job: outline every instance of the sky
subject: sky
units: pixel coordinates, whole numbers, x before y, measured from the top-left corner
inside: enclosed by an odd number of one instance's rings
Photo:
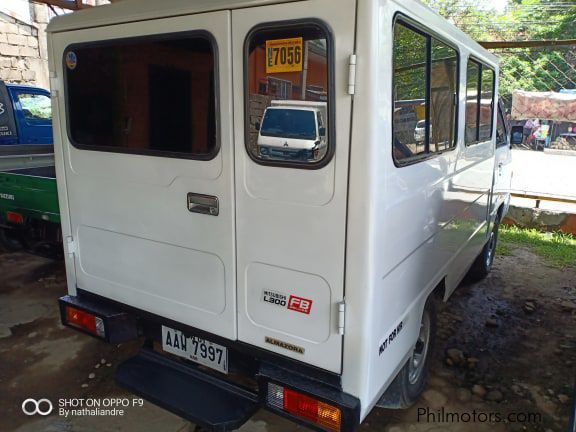
[[[501,12],[506,8],[508,1],[509,0],[484,0],[480,1],[485,4],[486,6],[487,7],[491,7],[496,9]]]

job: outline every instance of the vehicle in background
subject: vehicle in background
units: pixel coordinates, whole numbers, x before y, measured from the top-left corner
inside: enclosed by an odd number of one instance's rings
[[[0,246],[9,251],[14,251],[25,249],[35,253],[55,258],[61,256],[62,240],[56,179],[54,166],[18,169],[0,172]]]
[[[9,84],[0,81],[0,246],[9,251],[25,249],[38,253],[52,256],[59,254],[61,249],[61,232],[53,152],[51,104],[50,93],[46,90],[37,87]]]
[[[421,120],[417,122],[414,132],[414,138],[416,142],[422,142],[425,140],[426,124],[426,120]]]
[[[262,119],[262,123],[256,127],[259,131],[257,143],[259,155],[263,158],[281,158],[285,160],[314,160],[322,157],[326,149],[326,129],[323,122],[326,117],[326,102],[321,102],[276,100],[266,109]]]
[[[47,166],[54,165],[50,92],[37,87],[10,84],[0,81],[0,170],[17,169],[28,167]]]
[[[497,136],[499,59],[418,0],[221,0],[217,2],[164,0],[160,9],[152,0],[124,0],[114,4],[54,18],[47,29],[51,48],[49,67],[56,93],[58,134],[56,163],[69,295],[59,298],[62,323],[112,344],[145,338],[144,347],[116,368],[116,381],[131,391],[211,431],[236,430],[261,407],[319,431],[352,432],[376,406],[403,408],[415,403],[425,388],[435,340],[436,303],[448,300],[465,276],[486,277],[493,264],[499,224],[506,211],[508,177],[504,168],[509,150],[505,132]],[[424,117],[424,140],[416,142],[414,127]],[[322,105],[312,105],[310,89],[321,92]]]

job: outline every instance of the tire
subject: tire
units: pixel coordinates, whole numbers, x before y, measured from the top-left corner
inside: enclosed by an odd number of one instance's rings
[[[378,407],[393,409],[406,409],[413,405],[418,399],[426,387],[427,378],[431,359],[435,344],[437,323],[436,310],[433,295],[428,298],[423,312],[418,340],[413,349],[411,356],[377,404]]]
[[[23,249],[24,245],[18,233],[8,229],[4,228],[0,228],[0,247],[8,252],[14,252],[19,251]]]
[[[500,223],[500,219],[498,216],[493,225],[488,241],[483,248],[482,251],[475,260],[468,274],[469,279],[473,281],[479,281],[485,278],[491,271],[496,253],[497,242]]]

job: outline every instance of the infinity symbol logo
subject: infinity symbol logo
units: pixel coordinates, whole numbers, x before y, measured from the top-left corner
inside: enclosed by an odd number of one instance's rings
[[[38,414],[44,416],[49,415],[53,410],[53,405],[51,401],[45,398],[37,400],[31,398],[27,398],[22,404],[22,410],[26,415],[30,416]]]

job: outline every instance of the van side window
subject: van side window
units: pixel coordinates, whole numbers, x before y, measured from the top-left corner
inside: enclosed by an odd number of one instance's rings
[[[457,102],[459,61],[457,51],[453,48],[407,23],[397,21],[394,28],[394,73],[393,158],[398,165],[406,165],[429,157],[433,154],[455,148],[456,142]]]
[[[492,138],[493,121],[495,73],[491,68],[474,60],[469,60],[467,71],[467,96],[465,134],[466,145],[469,145],[487,141]]]
[[[430,129],[430,152],[436,152],[446,150],[456,146],[456,138],[457,100],[456,96],[458,83],[458,55],[457,51],[436,39],[432,39],[431,80],[430,115],[431,122]]]
[[[497,117],[496,134],[497,132],[496,141],[496,147],[502,147],[508,144],[507,130],[506,123],[504,119],[502,110],[499,107]]]
[[[246,41],[246,89],[245,106],[246,112],[245,139],[247,152],[254,161],[263,164],[316,168],[327,163],[334,148],[334,138],[331,132],[332,123],[330,90],[331,86],[331,41],[327,31],[318,22],[297,24],[266,26],[251,32]]]
[[[63,61],[66,74],[66,96],[68,100],[68,124],[70,140],[77,147],[93,150],[198,159],[211,159],[217,153],[216,108],[216,88],[215,79],[216,63],[213,41],[206,33],[185,33],[109,41],[69,46],[65,52]]]

